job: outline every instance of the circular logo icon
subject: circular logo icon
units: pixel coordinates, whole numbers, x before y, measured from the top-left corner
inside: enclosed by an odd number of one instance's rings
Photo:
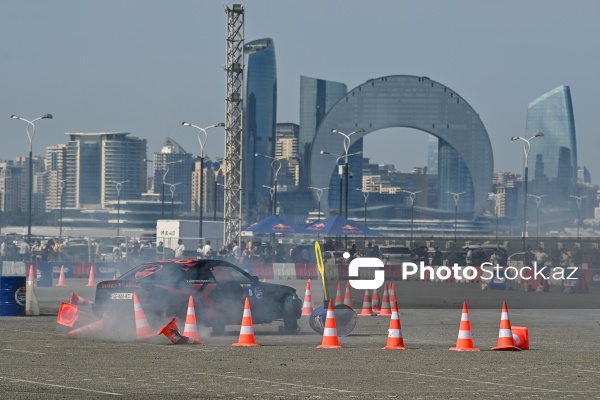
[[[16,303],[20,305],[21,306],[25,306],[26,300],[26,288],[25,286],[21,286],[15,291],[15,295],[14,295]]]

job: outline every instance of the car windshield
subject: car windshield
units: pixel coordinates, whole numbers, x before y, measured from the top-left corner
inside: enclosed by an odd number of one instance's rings
[[[410,250],[406,247],[395,247],[391,248],[382,248],[381,250],[383,254],[402,254],[402,255],[406,254],[410,255]]]

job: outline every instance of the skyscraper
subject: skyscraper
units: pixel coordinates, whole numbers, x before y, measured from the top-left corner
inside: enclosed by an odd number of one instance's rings
[[[300,117],[299,150],[302,162],[301,175],[301,186],[306,189],[309,185],[311,148],[318,126],[327,113],[347,92],[347,86],[342,83],[301,76],[300,85]],[[350,172],[353,178],[349,183],[349,207],[355,207],[361,204],[362,195],[355,190],[362,188],[362,155],[349,157]],[[339,204],[341,199],[340,190],[340,175],[334,173],[331,177],[327,195],[331,204]],[[363,141],[359,140],[350,147],[348,154],[363,152]],[[344,154],[343,137],[339,136],[336,140],[339,145],[337,154]]]
[[[543,201],[547,204],[562,207],[568,206],[569,196],[577,194],[577,153],[574,117],[569,86],[560,86],[541,96],[529,104],[527,114],[526,137],[533,137],[537,132],[541,132],[545,135],[531,142],[531,148],[529,156],[529,167],[532,169],[529,174],[529,183],[530,193],[549,196]]]
[[[245,69],[244,74],[244,122],[242,152],[243,152],[242,179],[243,204],[242,209],[246,216],[251,220],[258,216],[268,214],[266,203],[260,201],[264,193],[263,185],[272,186],[273,182],[273,177],[270,160],[264,157],[255,157],[257,152],[274,158],[277,108],[277,79],[275,50],[273,40],[268,38],[248,42],[244,46]]]
[[[181,202],[183,210],[188,211],[192,209],[191,205],[192,195],[192,155],[184,150],[180,145],[171,138],[167,137],[164,142],[160,152],[154,153],[154,192],[164,195],[170,201]],[[169,184],[176,185],[173,195],[173,199],[171,199],[171,193]],[[164,193],[163,192],[163,176],[165,184]]]
[[[117,200],[117,198],[135,200],[141,199],[141,193],[145,191],[146,185],[146,158],[147,140],[134,137],[129,137],[129,133],[113,132],[103,132],[101,133],[67,133],[70,139],[66,146],[66,178],[69,182],[65,187],[65,206],[81,208],[87,208],[105,207],[108,202]],[[119,197],[115,182],[125,182]]]

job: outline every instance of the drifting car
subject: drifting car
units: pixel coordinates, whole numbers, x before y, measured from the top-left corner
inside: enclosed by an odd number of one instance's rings
[[[302,303],[294,288],[282,285],[260,282],[256,276],[252,276],[237,266],[222,260],[173,259],[149,262],[139,265],[115,280],[99,282],[96,289],[94,312],[97,316],[111,315],[119,315],[119,321],[133,321],[133,296],[135,292],[150,324],[164,324],[175,316],[183,323],[186,317],[189,297],[194,297],[194,307],[198,323],[212,328],[214,334],[221,335],[227,325],[240,325],[242,318],[245,298],[249,299],[251,305],[253,324],[270,323],[277,320],[283,320],[284,330],[292,333],[298,331],[298,320],[301,316]]]

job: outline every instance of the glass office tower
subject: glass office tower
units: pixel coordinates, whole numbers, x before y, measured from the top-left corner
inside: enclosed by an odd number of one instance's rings
[[[542,132],[544,136],[531,141],[531,148],[529,156],[529,193],[549,196],[543,200],[549,206],[569,207],[570,195],[577,195],[577,157],[576,136],[573,110],[569,86],[560,86],[543,95],[529,104],[527,115],[526,138],[532,137],[538,132]]]
[[[273,39],[267,38],[249,42],[244,45],[245,68],[244,73],[244,120],[242,152],[243,212],[251,222],[259,217],[269,214],[268,201],[262,201],[268,197],[268,191],[262,185],[272,186],[274,178],[271,166],[271,160],[263,157],[256,157],[255,153],[260,153],[274,158],[275,138],[276,132],[277,86],[276,61]]]

